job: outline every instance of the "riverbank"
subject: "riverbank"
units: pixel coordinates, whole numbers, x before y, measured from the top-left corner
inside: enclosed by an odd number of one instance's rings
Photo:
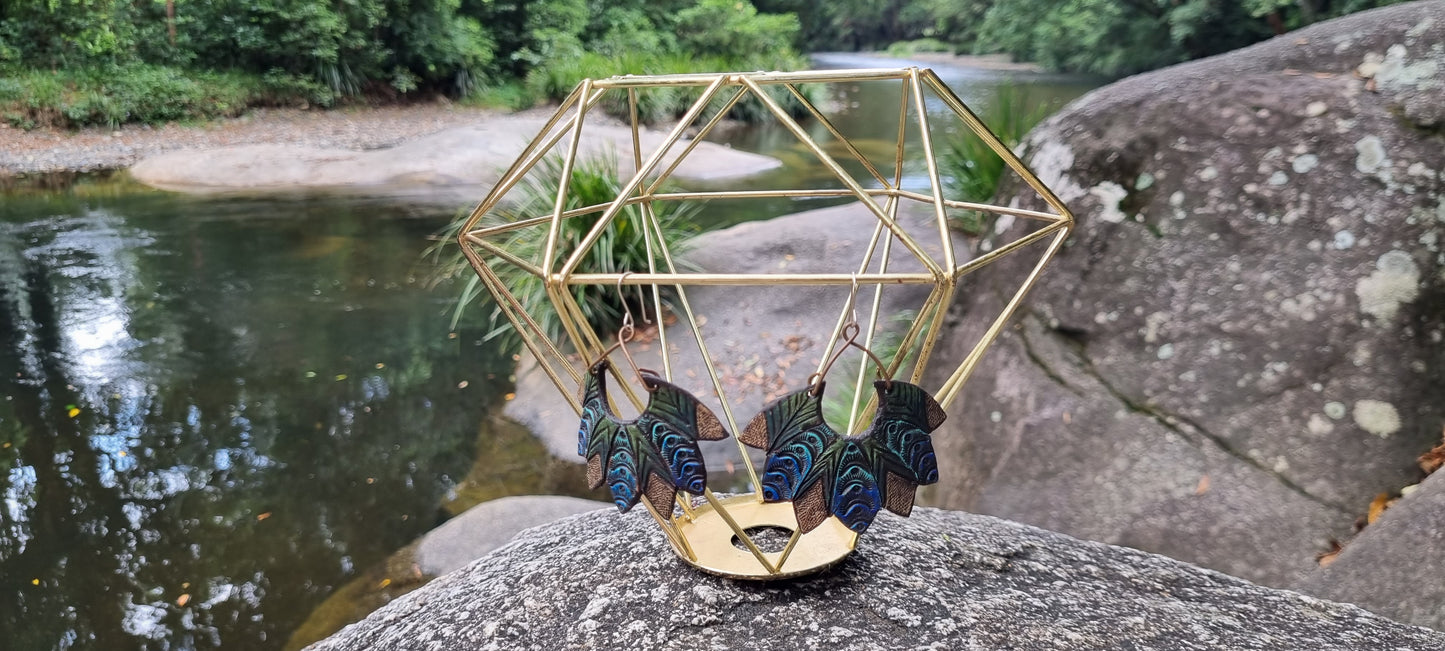
[[[257,144],[284,144],[310,147],[367,150],[385,147],[452,127],[464,126],[506,114],[495,110],[439,102],[401,106],[350,108],[330,110],[258,109],[240,117],[197,123],[169,123],[160,127],[132,124],[114,128],[89,128],[76,131],[42,128],[23,130],[0,123],[0,178],[32,174],[97,171],[126,168],[146,158],[169,152]]]
[[[974,55],[956,54],[944,52],[913,52],[905,54],[893,54],[886,51],[875,51],[871,52],[829,52],[812,54],[814,60],[826,63],[832,62],[836,65],[849,65],[842,62],[850,60],[873,59],[872,64],[895,60],[897,68],[914,65],[922,67],[937,67],[1037,74],[1046,72],[1042,66],[1029,62],[1016,62],[1006,54]]]

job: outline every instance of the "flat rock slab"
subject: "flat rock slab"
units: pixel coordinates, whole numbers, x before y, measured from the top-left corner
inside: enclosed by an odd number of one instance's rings
[[[605,508],[614,508],[611,504],[590,500],[561,496],[513,496],[485,502],[471,508],[423,536],[419,542],[415,554],[416,561],[425,575],[439,576],[460,568],[510,541],[520,531],[575,514]]]
[[[669,649],[1100,649],[1445,649],[1445,634],[1396,623],[1350,606],[1268,588],[1152,554],[1077,539],[985,516],[920,508],[907,520],[884,514],[861,541],[857,552],[831,573],[791,582],[765,583],[735,582],[695,572],[675,558],[651,520],[641,513],[591,512],[524,532],[509,545],[463,569],[424,586],[310,648],[320,651],[362,650],[601,649],[626,648]]]
[[[1445,520],[1445,472],[1437,471],[1418,486],[1412,494],[1403,498],[1347,545],[1332,564],[1307,579],[1301,590],[1313,595],[1355,603],[1373,612],[1414,624],[1445,630],[1445,531],[1440,526]]]
[[[162,189],[187,192],[248,191],[277,191],[310,188],[396,188],[444,186],[488,186],[494,184],[545,124],[545,118],[508,116],[481,120],[475,125],[444,130],[383,149],[364,151],[283,144],[260,144],[172,152],[145,158],[129,170],[138,181]],[[781,166],[777,159],[705,142],[679,166],[674,176],[682,179],[709,180],[747,176]],[[589,125],[578,147],[582,155],[614,154],[624,174],[631,170],[632,150],[631,130],[620,125]],[[645,129],[640,136],[644,154],[648,154],[664,141],[665,134]],[[678,142],[673,151],[681,151],[686,142]]]

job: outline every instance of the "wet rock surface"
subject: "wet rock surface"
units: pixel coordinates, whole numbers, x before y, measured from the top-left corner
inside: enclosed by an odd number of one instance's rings
[[[996,347],[989,352],[935,439],[944,481],[931,496],[944,505],[989,513],[1092,539],[1150,550],[1279,587],[1300,586],[1332,539],[1346,539],[1373,497],[1419,481],[1415,458],[1436,443],[1445,411],[1438,388],[1445,385],[1445,177],[1445,139],[1441,130],[1445,94],[1445,1],[1397,5],[1320,24],[1244,50],[1127,79],[1082,97],[1032,132],[1023,150],[1026,160],[1078,215],[1078,229]],[[943,359],[961,360],[1037,257],[1004,260],[969,278],[944,339]],[[1025,208],[1044,208],[1021,184],[1012,184],[1001,197]],[[1018,237],[1021,225],[1001,225],[984,249]]]
[[[1266,588],[1155,555],[1081,540],[984,516],[919,508],[909,520],[883,514],[850,558],[830,573],[790,582],[764,583],[736,582],[695,572],[676,559],[651,520],[639,513],[592,512],[524,532],[509,545],[459,571],[436,580],[310,648],[319,651],[429,649],[436,650],[629,648],[676,649],[1121,648],[1148,649],[1445,649],[1445,635],[1393,622],[1353,607]]]

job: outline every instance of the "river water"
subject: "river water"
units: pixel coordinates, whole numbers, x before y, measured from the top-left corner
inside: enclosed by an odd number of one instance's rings
[[[326,595],[442,521],[440,508],[474,461],[479,424],[507,391],[511,358],[480,344],[475,333],[449,329],[450,286],[428,289],[431,268],[421,254],[457,207],[382,198],[304,195],[264,198],[196,197],[151,191],[102,177],[56,189],[21,189],[0,194],[0,517],[0,649],[277,649]],[[897,91],[863,85],[833,89],[828,115],[866,150],[887,147],[896,133]],[[776,126],[727,133],[733,146],[783,158],[784,169],[728,186],[734,188],[825,186],[837,182]],[[966,100],[986,107],[990,94],[1005,83],[1028,84],[1037,102],[1062,103],[1092,86],[1088,80],[943,68],[939,72]],[[823,203],[785,201],[705,213],[706,228],[818,207]],[[877,66],[880,60],[828,54],[818,61],[828,67]],[[904,170],[918,184],[916,158]]]

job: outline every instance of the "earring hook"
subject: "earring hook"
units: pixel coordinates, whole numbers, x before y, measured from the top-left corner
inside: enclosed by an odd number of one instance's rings
[[[879,376],[891,385],[892,378],[887,374],[885,366],[877,355],[865,345],[857,342],[857,338],[861,333],[861,326],[854,321],[844,325],[842,332],[843,339],[842,343],[829,359],[821,371],[809,376],[808,382],[812,387],[812,394],[817,396],[821,389],[823,379],[834,364],[849,347],[856,348],[864,353],[875,365]]]
[[[633,272],[625,272],[618,277],[616,287],[624,311],[623,322],[617,334],[616,341],[602,353],[601,358],[606,359],[614,350],[620,350],[636,376],[642,377],[642,370],[636,363],[626,345],[635,338],[636,332],[633,315],[623,293],[622,286],[625,278]],[[644,309],[644,322],[650,325],[651,321],[647,320]]]

